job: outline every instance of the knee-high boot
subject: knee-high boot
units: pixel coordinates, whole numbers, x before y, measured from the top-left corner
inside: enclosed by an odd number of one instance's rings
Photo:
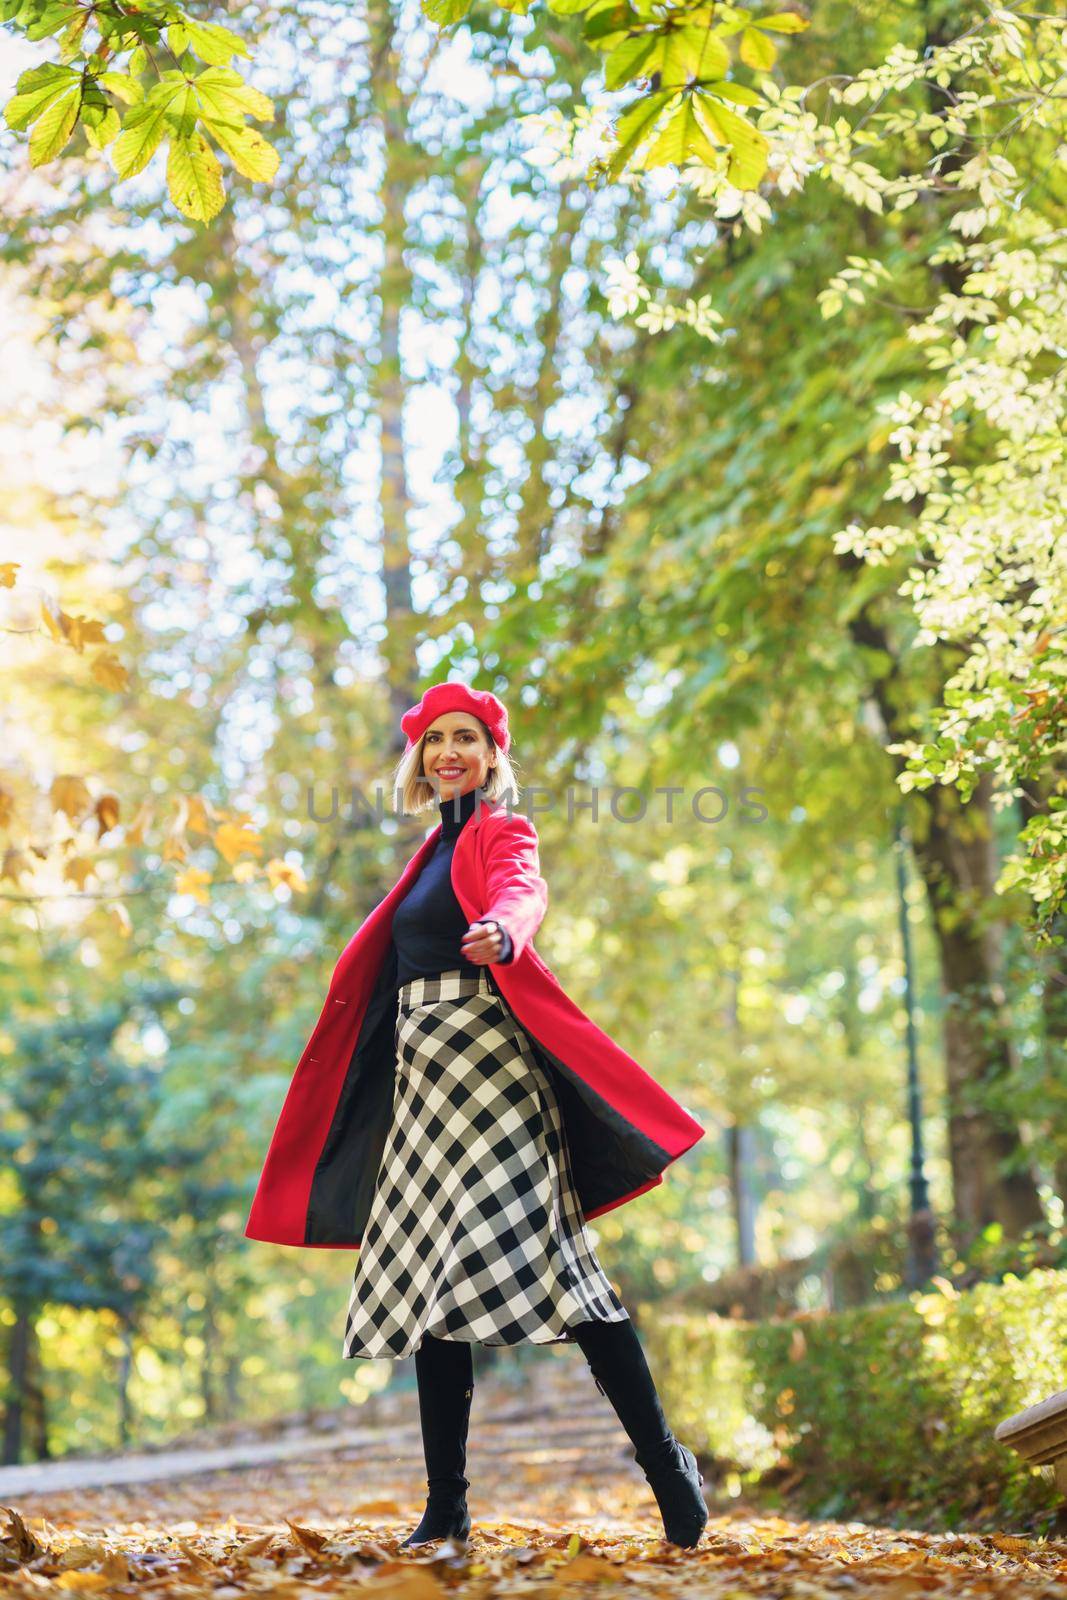
[[[472,1526],[465,1499],[469,1482],[465,1475],[467,1438],[473,1391],[473,1355],[471,1343],[439,1339],[427,1334],[415,1354],[421,1428],[429,1494],[425,1511],[419,1526],[400,1544],[403,1549],[446,1537],[466,1539]]]
[[[570,1330],[585,1355],[598,1386],[610,1401],[635,1448],[635,1457],[652,1489],[663,1519],[665,1539],[688,1549],[698,1544],[709,1515],[701,1487],[703,1480],[694,1454],[677,1440],[669,1426],[638,1335],[630,1319],[618,1322],[590,1321],[576,1325]]]

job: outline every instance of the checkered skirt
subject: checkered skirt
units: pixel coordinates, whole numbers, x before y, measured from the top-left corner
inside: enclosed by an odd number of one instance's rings
[[[343,1346],[344,1358],[401,1358],[413,1354],[427,1332],[439,1338],[496,1345],[570,1342],[569,1328],[585,1320],[625,1321],[627,1312],[598,1262],[576,1195],[559,1106],[552,1084],[535,1057],[528,1037],[482,969],[477,975],[454,971],[410,981],[399,989],[393,1114],[354,1276]]]

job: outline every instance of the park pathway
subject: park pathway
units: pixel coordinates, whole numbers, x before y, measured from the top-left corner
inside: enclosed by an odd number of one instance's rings
[[[327,1433],[238,1439],[204,1448],[44,1466],[0,1475],[0,1597],[90,1594],[237,1600],[252,1594],[294,1600],[366,1590],[369,1600],[483,1600],[498,1596],[540,1600],[691,1595],[713,1600],[913,1599],[922,1596],[1067,1597],[1067,1542],[965,1534],[932,1535],[855,1523],[809,1522],[742,1511],[713,1516],[698,1551],[681,1551],[662,1542],[656,1508],[613,1413],[571,1350],[543,1351],[518,1379],[485,1378],[476,1386],[468,1466],[473,1533],[466,1551],[445,1544],[423,1552],[398,1552],[397,1544],[422,1513],[423,1470],[414,1394],[382,1394]]]

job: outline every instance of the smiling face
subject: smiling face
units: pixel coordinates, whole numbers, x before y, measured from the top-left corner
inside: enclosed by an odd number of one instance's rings
[[[434,779],[440,799],[453,799],[482,785],[495,764],[495,755],[488,735],[478,718],[463,712],[444,712],[430,724],[425,733],[422,748],[423,774]]]

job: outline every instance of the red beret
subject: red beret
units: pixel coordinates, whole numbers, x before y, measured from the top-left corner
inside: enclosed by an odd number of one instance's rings
[[[419,703],[404,713],[401,719],[401,728],[407,736],[406,752],[411,749],[432,722],[443,713],[451,711],[466,711],[480,719],[488,728],[497,746],[506,754],[510,745],[507,711],[501,701],[489,691],[473,690],[462,682],[451,680],[431,686],[426,690]]]

